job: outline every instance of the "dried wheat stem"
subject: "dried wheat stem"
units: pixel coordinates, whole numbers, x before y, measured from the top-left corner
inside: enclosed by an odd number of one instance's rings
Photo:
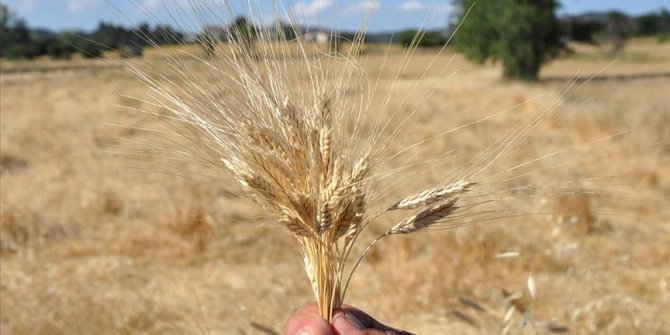
[[[422,229],[427,228],[443,219],[457,209],[455,205],[458,199],[456,198],[447,202],[436,205],[419,212],[402,220],[390,229],[376,238],[367,246],[354,264],[344,285],[344,293],[345,295],[353,274],[362,261],[370,251],[374,245],[387,236],[399,234],[407,234],[416,232]]]

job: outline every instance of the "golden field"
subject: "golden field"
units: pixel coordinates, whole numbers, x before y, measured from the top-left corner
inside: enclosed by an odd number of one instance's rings
[[[394,50],[382,70],[383,52],[365,54],[364,70],[380,74],[379,91],[390,90],[394,82],[403,95],[389,105],[390,112],[409,112],[401,100],[405,95],[419,106],[395,150],[491,115],[491,119],[429,141],[410,150],[416,156],[454,154],[432,166],[401,171],[386,195],[394,199],[434,184],[541,110],[555,103],[555,117],[540,124],[534,134],[503,156],[490,173],[493,188],[497,171],[530,161],[533,168],[519,178],[529,185],[547,185],[548,192],[508,195],[502,203],[528,215],[491,221],[449,231],[392,238],[381,243],[357,271],[346,301],[393,326],[422,334],[494,334],[504,326],[505,292],[523,292],[525,296],[514,301],[511,333],[630,334],[670,334],[670,126],[670,44],[658,44],[652,40],[636,40],[616,63],[590,46],[574,46],[575,54],[545,66],[538,84],[501,82],[497,65],[477,66],[449,53],[438,58],[435,68],[423,74],[435,53],[419,50],[402,76],[393,76],[402,55]],[[1,86],[1,175],[0,334],[278,334],[294,309],[314,299],[289,233],[268,220],[255,205],[240,198],[231,180],[219,178],[199,163],[145,151],[146,144],[181,141],[170,133],[152,134],[158,123],[135,109],[158,112],[154,107],[130,98],[147,95],[147,88],[125,70],[120,60],[93,61],[2,63]],[[530,275],[537,285],[537,298],[531,301],[525,286]],[[532,326],[521,327],[525,310],[530,311]],[[386,218],[375,225],[389,227],[393,218]],[[391,161],[388,170],[407,162]],[[518,257],[502,258],[495,255],[518,253]],[[539,159],[554,151],[559,155]]]

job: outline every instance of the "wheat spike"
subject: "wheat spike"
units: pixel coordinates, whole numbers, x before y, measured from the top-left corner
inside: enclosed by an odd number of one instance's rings
[[[387,231],[386,235],[403,234],[409,234],[429,227],[452,213],[456,209],[455,204],[458,199],[456,198],[447,202],[435,205],[406,218],[401,221],[389,230]]]
[[[431,205],[437,202],[445,200],[467,192],[475,183],[467,180],[461,180],[454,183],[438,188],[427,190],[403,199],[391,206],[388,210],[407,209],[414,209],[420,207]]]
[[[257,171],[260,170],[265,172],[269,178],[278,185],[282,185],[282,189],[291,189],[292,184],[291,177],[293,174],[289,166],[274,154],[271,152],[260,150],[251,152],[251,157],[247,160],[255,163],[256,167],[258,167]]]
[[[367,154],[359,160],[354,166],[353,171],[351,177],[351,183],[358,183],[362,182],[366,178],[367,178],[369,174],[372,167],[370,163],[370,156],[371,155]]]
[[[329,174],[331,170],[331,164],[333,161],[333,150],[332,127],[332,121],[331,100],[327,98],[323,98],[320,106],[319,107],[319,112],[321,119],[321,127],[319,130],[319,146],[322,163],[322,167],[325,175]]]
[[[300,219],[298,219],[289,214],[287,210],[284,210],[280,219],[278,219],[278,223],[282,225],[288,229],[292,233],[297,236],[302,237],[307,237],[310,235],[310,231],[302,224],[301,225]]]
[[[254,175],[247,173],[240,173],[240,184],[245,188],[251,191],[256,192],[264,196],[269,199],[275,200],[279,200],[280,194],[275,185],[264,178],[258,175]]]
[[[317,229],[320,234],[324,232],[330,228],[333,222],[333,215],[330,203],[327,201],[321,205],[319,209],[318,220],[318,225]]]

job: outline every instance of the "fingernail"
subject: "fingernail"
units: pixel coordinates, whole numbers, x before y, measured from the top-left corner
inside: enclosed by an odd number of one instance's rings
[[[366,329],[364,325],[351,313],[350,312],[346,312],[344,313],[345,317],[350,324],[359,330],[363,330]]]
[[[298,335],[314,335],[314,334],[311,330],[307,329],[302,329],[304,330],[299,331]]]

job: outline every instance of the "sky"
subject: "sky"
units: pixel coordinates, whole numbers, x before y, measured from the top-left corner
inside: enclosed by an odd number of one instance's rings
[[[202,20],[197,24],[192,22],[193,18],[198,17],[198,11],[190,7],[189,2],[206,3],[215,12],[227,12],[222,4],[226,0],[0,0],[2,4],[8,5],[18,16],[25,19],[30,27],[43,28],[57,31],[78,29],[93,30],[101,20],[129,26],[142,22],[165,23],[177,26],[186,31],[197,31]],[[452,12],[450,5],[451,0],[283,0],[285,8],[294,13],[302,23],[315,24],[347,30],[352,30],[359,26],[361,14],[374,10],[367,29],[372,32],[389,31],[422,26],[432,28],[445,26]],[[580,13],[590,11],[618,10],[631,14],[639,14],[664,8],[670,9],[670,0],[559,0],[561,5],[559,15]],[[259,20],[269,21],[272,16],[272,0],[252,0],[260,4],[262,8]],[[246,13],[242,4],[247,1],[229,0],[233,2],[235,12]],[[214,15],[208,15],[204,20],[214,22],[221,22]]]

